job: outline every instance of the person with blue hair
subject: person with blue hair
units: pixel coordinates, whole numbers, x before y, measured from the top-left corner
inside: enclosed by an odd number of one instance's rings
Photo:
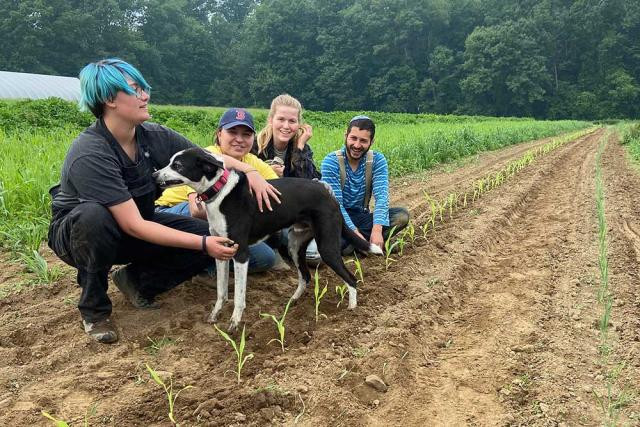
[[[227,261],[234,256],[238,246],[228,239],[209,235],[208,222],[201,219],[154,211],[154,203],[158,189],[151,174],[168,164],[174,153],[196,146],[178,133],[161,125],[147,122],[151,117],[148,110],[151,87],[135,67],[116,57],[87,64],[80,73],[81,94],[80,107],[93,113],[97,120],[73,141],[62,165],[60,182],[50,189],[52,216],[48,234],[48,245],[63,261],[77,269],[77,283],[82,289],[78,305],[85,333],[100,343],[112,343],[118,340],[117,330],[111,319],[112,305],[107,293],[109,272],[114,264],[128,264],[112,273],[112,280],[133,306],[142,309],[157,308],[155,297],[197,274],[213,262],[212,257]],[[270,197],[279,202],[277,191],[249,166],[225,155],[225,165],[246,173],[261,211],[263,204],[270,210]]]
[[[389,181],[387,160],[382,153],[371,150],[375,136],[375,124],[368,116],[359,115],[351,118],[344,136],[345,140],[342,148],[329,154],[323,159],[321,167],[322,180],[330,185],[339,204],[346,225],[362,238],[382,248],[386,239],[390,236],[391,232],[395,234],[405,228],[408,224],[410,215],[405,207],[389,207]],[[343,255],[349,255],[355,250],[343,239]],[[370,200],[373,195],[375,204],[372,212],[370,208]]]

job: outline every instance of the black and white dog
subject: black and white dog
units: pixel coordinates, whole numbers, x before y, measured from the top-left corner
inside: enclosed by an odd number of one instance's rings
[[[250,244],[257,242],[282,229],[290,226],[288,245],[289,252],[298,270],[298,286],[292,297],[295,302],[300,298],[311,278],[306,262],[305,252],[309,242],[315,237],[322,260],[349,286],[349,309],[355,308],[357,303],[356,278],[345,266],[341,256],[341,233],[359,251],[382,255],[382,249],[362,239],[345,226],[338,203],[327,185],[313,180],[294,178],[281,178],[270,182],[281,194],[281,204],[272,203],[273,211],[259,212],[255,198],[250,193],[248,182],[244,173],[226,169],[222,158],[200,148],[192,148],[175,153],[168,166],[154,173],[154,178],[163,187],[167,187],[186,184],[195,190],[204,203],[211,235],[226,237],[240,245],[234,257],[234,308],[229,329],[234,332],[239,326],[245,306],[246,284]],[[208,318],[208,322],[216,322],[219,313],[228,296],[228,284],[229,266],[227,261],[216,260],[217,274],[217,299],[214,307]]]

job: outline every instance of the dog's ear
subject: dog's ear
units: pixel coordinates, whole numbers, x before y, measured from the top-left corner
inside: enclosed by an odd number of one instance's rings
[[[197,161],[201,167],[204,174],[208,179],[212,179],[218,170],[224,168],[224,164],[214,156],[210,153],[202,149],[197,159]]]

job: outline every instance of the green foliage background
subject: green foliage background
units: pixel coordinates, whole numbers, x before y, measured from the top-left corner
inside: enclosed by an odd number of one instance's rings
[[[73,0],[0,0],[0,62],[2,70],[75,76],[87,62],[115,55],[136,64],[153,86],[153,101],[168,104],[248,106],[267,107],[273,97],[285,91],[299,98],[308,109],[316,111],[376,111],[576,119],[637,118],[640,112],[640,3],[636,0],[199,0],[111,0],[100,2]]]

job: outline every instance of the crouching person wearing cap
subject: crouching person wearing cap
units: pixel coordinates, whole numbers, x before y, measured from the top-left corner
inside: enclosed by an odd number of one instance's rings
[[[255,137],[253,118],[250,112],[241,108],[231,108],[221,116],[218,127],[214,135],[214,145],[204,148],[215,154],[222,154],[244,163],[250,167],[250,171],[245,173],[257,172],[265,180],[275,179],[279,177],[269,165],[250,153]],[[168,212],[198,218],[206,219],[206,214],[204,208],[196,199],[197,193],[188,186],[181,186],[166,189],[156,202],[156,212]],[[276,257],[274,250],[263,241],[249,246],[249,273],[263,272],[270,269],[275,265]],[[215,265],[213,258],[206,274],[197,276],[196,281],[202,280],[208,284],[214,283],[209,281],[207,275],[211,276],[215,275]]]
[[[388,166],[385,156],[381,153],[370,150],[375,138],[375,124],[369,117],[360,115],[350,120],[345,136],[345,144],[340,150],[330,153],[324,158],[321,168],[322,180],[331,186],[338,202],[346,225],[362,238],[382,248],[392,229],[395,234],[407,226],[409,219],[408,209],[401,207],[389,207],[389,189]],[[353,246],[347,245],[343,238],[343,256],[353,253]],[[369,208],[371,195],[376,202],[372,213]]]

